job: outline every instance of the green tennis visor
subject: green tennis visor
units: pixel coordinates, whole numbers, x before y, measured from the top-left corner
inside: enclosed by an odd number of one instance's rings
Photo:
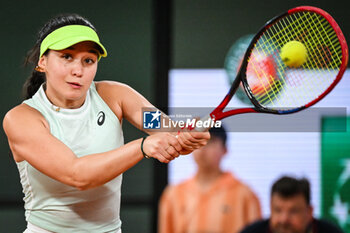
[[[101,57],[107,57],[107,52],[103,45],[101,44],[98,36],[96,32],[91,28],[87,26],[79,25],[67,25],[69,26],[64,26],[55,30],[45,37],[41,44],[40,49],[40,54],[39,59],[48,49],[57,50],[62,50],[80,42],[86,41],[90,41],[94,42],[98,45],[98,49]]]

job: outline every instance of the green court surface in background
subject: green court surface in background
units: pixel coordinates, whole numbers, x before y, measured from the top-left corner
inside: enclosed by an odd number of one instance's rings
[[[342,117],[327,117],[322,120],[321,164],[322,189],[321,208],[322,217],[331,220],[343,228],[344,232],[350,232],[350,128],[350,117],[346,118]],[[346,130],[337,130],[342,124],[344,127],[344,120],[346,120]]]

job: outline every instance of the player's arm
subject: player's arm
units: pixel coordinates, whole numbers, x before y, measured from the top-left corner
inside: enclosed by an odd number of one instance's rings
[[[143,158],[140,148],[141,139],[135,140],[119,148],[107,152],[88,155],[79,158],[63,143],[50,133],[49,125],[41,113],[25,104],[22,104],[8,112],[4,118],[3,125],[6,134],[8,138],[9,144],[15,160],[18,162],[25,160],[42,173],[54,179],[66,184],[83,190],[101,185],[111,180],[127,170],[138,162]],[[149,155],[163,162],[168,162],[174,158],[165,150],[170,145],[181,151],[181,147],[173,135],[164,133],[150,136],[145,143],[149,151]]]
[[[143,118],[142,120],[143,112],[142,114],[143,109],[148,108],[156,109],[151,103],[140,94],[136,91],[127,85],[118,82],[110,81],[101,81],[96,83],[97,90],[100,95],[120,120],[124,118],[134,125],[136,127],[141,130],[143,130]],[[183,154],[187,154],[200,147],[206,144],[207,141],[210,137],[209,133],[205,132],[183,132],[178,135],[179,141],[183,149],[180,153]],[[146,132],[149,134],[153,134],[158,131],[144,130]],[[175,136],[180,129],[173,129]],[[163,117],[167,117],[165,114]]]

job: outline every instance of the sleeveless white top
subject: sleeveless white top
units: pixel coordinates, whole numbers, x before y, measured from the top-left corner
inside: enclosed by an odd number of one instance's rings
[[[120,192],[122,179],[122,175],[101,186],[87,190],[81,191],[73,187],[66,185],[43,174],[30,165],[27,161],[17,163],[24,194],[25,210],[26,220],[34,225],[49,231],[58,232],[115,232],[121,228],[121,222],[119,214],[120,210]],[[124,144],[122,129],[119,120],[109,107],[98,94],[94,83],[92,83],[83,106],[77,109],[64,109],[55,107],[47,98],[42,85],[32,98],[24,101],[24,103],[38,110],[45,118],[49,124],[51,133],[66,145],[79,157],[95,153],[103,152],[115,149]]]

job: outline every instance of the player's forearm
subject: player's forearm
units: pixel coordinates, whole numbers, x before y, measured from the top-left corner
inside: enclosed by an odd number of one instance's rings
[[[84,190],[99,186],[113,179],[121,174],[139,162],[143,157],[140,148],[141,139],[131,142],[121,147],[114,150],[102,153],[95,154],[89,155],[82,157],[76,159],[73,165],[72,180],[72,184],[79,189]]]

